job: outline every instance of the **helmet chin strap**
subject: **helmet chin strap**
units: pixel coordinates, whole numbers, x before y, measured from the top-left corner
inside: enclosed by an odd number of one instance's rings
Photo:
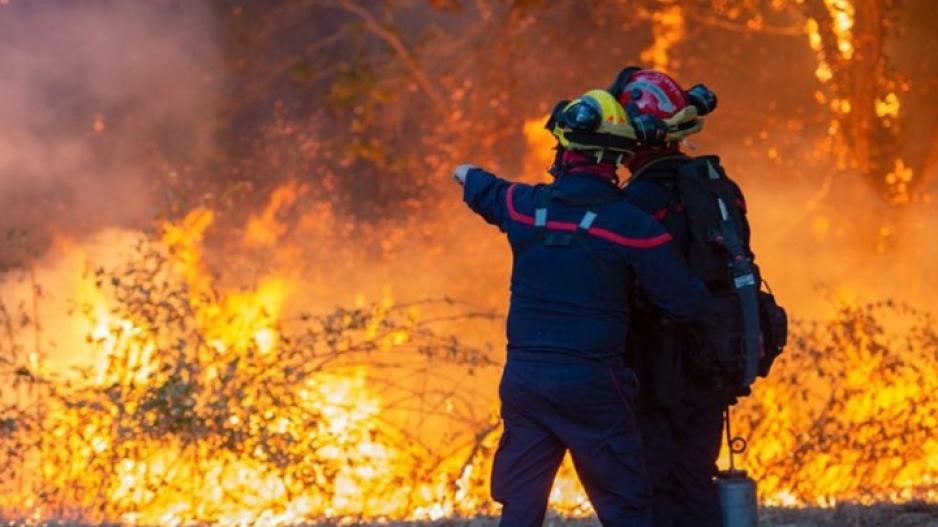
[[[612,182],[618,189],[623,189],[628,182],[628,178],[624,179],[625,180],[619,178],[616,172],[619,167],[624,166],[635,156],[635,152],[619,152],[614,161],[614,175]],[[597,164],[601,163],[605,155],[605,150],[598,150],[596,153],[596,162]],[[625,159],[628,153],[628,160]]]
[[[563,155],[566,150],[563,146],[558,143],[555,147],[555,155],[553,163],[548,169],[547,171],[552,177],[557,178],[563,174],[563,163],[562,159]]]
[[[597,165],[603,162],[603,160],[606,156],[606,150],[596,150],[596,163]],[[617,168],[623,165],[622,160],[625,159],[625,152],[619,152],[619,155],[616,156],[616,160],[612,162]]]
[[[624,166],[628,161],[634,157],[634,152],[627,152],[621,151],[617,153],[617,154],[613,163],[616,167]],[[606,153],[606,149],[595,150],[595,162],[598,164],[602,163],[605,157]],[[614,150],[612,153],[616,153]],[[628,158],[625,157],[628,155]]]

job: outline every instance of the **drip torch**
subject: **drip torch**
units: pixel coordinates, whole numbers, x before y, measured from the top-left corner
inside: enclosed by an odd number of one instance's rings
[[[724,414],[724,421],[727,445],[729,453],[729,470],[718,472],[717,481],[718,488],[723,514],[723,527],[758,527],[756,491],[756,482],[748,476],[746,470],[736,469],[734,456],[745,452],[747,448],[746,440],[742,437],[732,435],[730,420],[730,411],[728,407]]]

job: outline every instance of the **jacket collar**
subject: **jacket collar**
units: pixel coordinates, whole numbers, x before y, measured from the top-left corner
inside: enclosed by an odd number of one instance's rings
[[[557,178],[551,186],[565,197],[572,198],[603,201],[621,195],[621,190],[616,186],[612,182],[600,175],[591,174],[588,172],[579,172],[575,173],[569,173]]]
[[[636,179],[647,173],[665,171],[680,166],[689,159],[684,153],[678,152],[675,154],[659,157],[643,164],[630,174],[629,181]]]

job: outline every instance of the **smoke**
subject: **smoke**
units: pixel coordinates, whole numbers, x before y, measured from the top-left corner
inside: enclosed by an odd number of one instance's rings
[[[0,194],[0,226],[6,232],[23,229],[35,232],[40,244],[50,231],[81,235],[106,226],[139,226],[161,206],[156,178],[172,178],[178,165],[198,160],[210,148],[210,123],[218,103],[220,54],[218,37],[207,3],[169,0],[130,2],[103,0],[76,2],[46,0],[24,1],[0,2]]]
[[[739,183],[745,195],[752,232],[752,245],[764,277],[781,302],[797,317],[824,319],[835,314],[842,304],[857,305],[886,299],[907,303],[925,310],[933,310],[937,307],[933,277],[938,270],[938,250],[927,241],[938,227],[934,203],[920,202],[900,206],[890,203],[860,174],[854,171],[838,173],[828,160],[817,158],[813,142],[797,138],[766,142],[778,146],[778,156],[775,160],[757,159],[753,154],[759,147],[742,148],[733,141],[720,141],[716,138],[702,151],[719,153],[729,174]]]

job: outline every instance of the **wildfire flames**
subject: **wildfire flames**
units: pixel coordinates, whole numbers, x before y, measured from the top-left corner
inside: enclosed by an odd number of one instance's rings
[[[485,354],[435,335],[420,318],[421,309],[446,307],[427,302],[397,307],[392,301],[316,316],[300,312],[294,319],[281,316],[292,281],[278,272],[248,289],[220,290],[204,266],[202,237],[213,221],[213,212],[197,208],[176,224],[163,224],[161,240],[139,239],[127,262],[112,270],[92,269],[77,278],[81,293],[76,308],[87,321],[87,347],[94,363],[76,376],[59,376],[33,353],[14,374],[19,396],[2,423],[7,471],[0,510],[32,519],[61,518],[169,525],[195,520],[225,523],[292,523],[315,517],[435,517],[481,506],[479,492],[469,493],[469,483],[480,479],[473,471],[478,455],[457,444],[454,452],[435,456],[422,454],[416,445],[422,438],[407,438],[409,417],[395,424],[394,412],[417,412],[404,408],[414,396],[383,375],[408,375],[415,380],[434,360],[470,369],[492,365]],[[468,419],[455,395],[427,389],[419,402],[428,415],[438,411],[449,420]],[[4,312],[14,361],[22,350],[13,333],[20,322]],[[492,447],[489,433],[471,445],[487,453]],[[491,428],[492,413],[482,412],[484,420],[470,423]],[[274,204],[292,190],[286,187],[271,197]],[[252,243],[254,230],[247,228],[246,243]],[[464,324],[473,317],[461,313]]]
[[[0,280],[0,511],[0,518],[36,522],[49,520],[141,524],[293,524],[324,519],[425,519],[498,512],[488,496],[488,474],[499,431],[496,385],[504,355],[503,316],[510,254],[496,233],[486,231],[468,214],[440,212],[459,205],[454,191],[445,195],[445,208],[350,224],[324,191],[294,178],[276,187],[255,212],[234,223],[210,205],[197,205],[142,232],[110,229],[80,240],[61,235],[47,252]],[[821,205],[830,187],[780,203],[776,191],[741,178],[750,197],[757,255],[783,302],[798,314],[786,354],[734,412],[736,431],[749,440],[742,464],[757,479],[762,502],[791,506],[938,498],[938,323],[928,312],[895,300],[867,301],[884,290],[869,282],[870,273],[914,275],[920,258],[893,243],[894,216],[884,215],[871,247],[824,256],[793,257],[789,242],[772,242],[792,215],[790,202],[806,203],[796,217],[810,243],[850,245],[838,234],[847,220],[838,202]],[[883,71],[874,91],[847,92],[837,80],[853,75],[866,50],[857,35],[858,9],[846,0],[824,0],[798,31],[816,58],[817,103],[830,111],[829,133],[810,146],[809,159],[832,157],[843,170],[871,170],[886,188],[890,207],[924,207],[922,226],[929,228],[930,199],[910,165],[899,156],[884,163],[857,155],[854,134],[874,128],[895,137],[908,83]],[[661,69],[675,68],[676,49],[699,13],[673,3],[645,13],[654,39],[640,57]],[[531,115],[515,124],[527,142],[520,179],[543,180],[554,140],[541,128],[542,116]],[[551,496],[552,509],[580,516],[592,512],[569,462],[564,463]],[[829,265],[828,300],[799,283],[814,265]],[[746,148],[763,152],[766,172],[782,162],[780,150],[756,133]],[[934,286],[922,280],[908,285],[910,302],[928,298]],[[767,31],[765,19],[756,16],[740,23],[750,31]],[[92,132],[105,135],[112,122],[95,113]],[[844,269],[869,258],[874,269]],[[890,250],[910,257],[877,260]]]

